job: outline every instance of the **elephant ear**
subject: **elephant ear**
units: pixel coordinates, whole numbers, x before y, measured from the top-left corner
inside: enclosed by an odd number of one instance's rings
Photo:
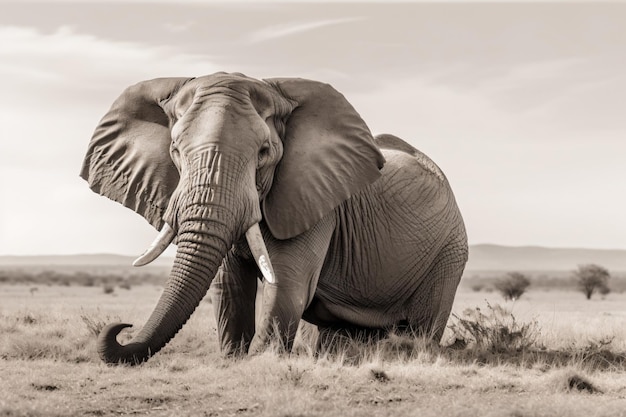
[[[169,155],[171,139],[170,128],[170,121],[162,106],[190,78],[162,78],[142,82],[127,88],[115,102],[96,128],[88,148],[80,175],[86,180],[93,191],[122,204],[140,214],[157,229],[161,229],[163,222],[162,218],[170,198],[178,183],[179,175]]]
[[[297,78],[267,79],[284,97],[299,103],[286,122],[283,157],[277,167],[273,184],[263,203],[265,221],[273,235],[280,239],[289,239],[311,228],[328,213],[363,188],[378,179],[385,161],[366,124],[345,97],[328,84]]]

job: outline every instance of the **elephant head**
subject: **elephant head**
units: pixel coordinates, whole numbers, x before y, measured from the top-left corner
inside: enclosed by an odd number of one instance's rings
[[[251,250],[265,277],[272,280],[271,265],[257,223],[264,221],[275,239],[289,239],[307,230],[343,201],[377,179],[384,161],[366,125],[346,99],[329,85],[304,79],[279,79],[257,80],[238,74],[218,73],[196,78],[163,78],[141,82],[126,89],[99,123],[91,140],[81,173],[92,189],[136,211],[161,232],[154,243],[135,264],[144,264],[155,258],[175,239],[178,247],[172,270],[159,301],[141,331],[125,346],[117,342],[116,335],[130,324],[114,323],[103,329],[98,342],[99,355],[107,363],[141,363],[165,346],[183,326],[206,293],[228,250],[245,235]]]

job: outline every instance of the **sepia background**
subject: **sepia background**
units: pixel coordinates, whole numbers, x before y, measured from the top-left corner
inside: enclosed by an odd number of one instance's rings
[[[1,3],[0,19],[0,255],[99,253],[140,254],[156,232],[137,214],[91,192],[78,175],[87,144],[98,121],[125,87],[142,80],[165,76],[198,76],[218,71],[241,72],[253,77],[295,76],[329,82],[351,101],[374,133],[395,133],[432,157],[448,175],[467,225],[470,243],[626,249],[626,120],[623,94],[626,90],[626,4],[584,3],[467,4],[463,2],[437,4],[403,3],[290,4],[162,2],[158,3]]]
[[[626,404],[626,161],[626,2],[533,2],[357,3],[159,2],[0,2],[0,369],[0,416],[113,416],[128,415],[285,416],[382,415],[405,416],[625,416]],[[380,341],[347,339],[334,350],[318,350],[316,327],[302,320],[291,354],[285,354],[278,342],[262,354],[234,360],[220,354],[213,301],[207,295],[175,338],[147,363],[134,368],[106,366],[99,357],[96,339],[106,324],[118,321],[136,324],[119,335],[119,343],[127,343],[147,321],[170,273],[171,255],[139,270],[129,265],[155,237],[155,231],[137,214],[90,191],[78,174],[94,127],[126,86],[154,77],[203,75],[218,71],[241,72],[253,77],[304,77],[328,82],[344,94],[376,133],[395,133],[432,157],[449,177],[467,226],[471,253],[440,345],[419,337],[394,334]],[[256,296],[257,319],[263,299]]]

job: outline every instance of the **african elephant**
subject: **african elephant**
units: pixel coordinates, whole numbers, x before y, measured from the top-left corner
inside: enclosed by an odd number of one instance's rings
[[[139,364],[164,347],[184,325],[212,285],[221,350],[227,354],[237,351],[259,352],[276,336],[289,350],[301,318],[317,326],[320,330],[341,329],[386,330],[397,327],[429,335],[438,341],[443,333],[468,254],[465,226],[445,175],[429,158],[400,139],[390,135],[372,136],[366,124],[345,98],[328,84],[297,78],[253,79],[240,74],[219,73],[195,78],[162,78],[141,82],[126,89],[99,123],[90,142],[81,173],[91,189],[136,211],[161,232],[153,244],[134,264],[143,265],[156,258],[174,240],[178,247],[169,279],[146,324],[126,346],[118,343],[115,336],[130,324],[114,323],[105,327],[98,340],[99,355],[105,362]],[[264,280],[261,317],[255,324],[255,298],[259,279]]]

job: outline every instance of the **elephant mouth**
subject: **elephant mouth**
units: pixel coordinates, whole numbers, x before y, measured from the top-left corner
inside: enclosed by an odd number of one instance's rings
[[[275,276],[273,267],[270,260],[269,254],[261,233],[260,228],[258,223],[254,223],[245,233],[246,240],[256,263],[264,278],[270,283],[275,283]],[[163,227],[153,242],[144,253],[133,262],[133,266],[139,267],[147,265],[159,257],[172,242],[176,237],[176,232],[168,223],[164,223]]]

